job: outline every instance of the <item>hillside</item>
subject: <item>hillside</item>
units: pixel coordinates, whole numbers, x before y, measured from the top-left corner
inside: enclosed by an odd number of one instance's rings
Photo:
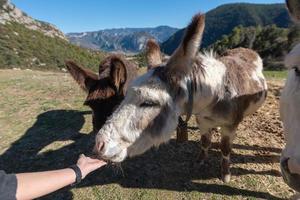
[[[211,48],[219,54],[223,54],[226,49],[230,49],[234,48],[239,47],[251,48],[258,52],[264,61],[264,68],[268,70],[280,70],[284,69],[283,61],[286,54],[294,45],[300,41],[300,29],[296,27],[286,28],[280,28],[275,25],[269,25],[271,26],[260,27],[262,26],[252,27],[245,27],[239,26],[233,29],[233,30],[229,35],[225,35],[219,40],[207,48],[209,49]]]
[[[224,35],[228,34],[237,26],[241,25],[245,27],[252,26],[265,26],[274,24],[279,27],[286,28],[290,24],[290,20],[284,4],[268,4],[270,5],[258,4],[238,3],[236,4],[229,4],[218,7],[210,11],[206,15],[206,26],[202,44],[202,47],[206,47],[212,44],[218,40]],[[166,41],[161,45],[162,49],[165,53],[170,54],[174,51],[179,44],[184,33],[184,29],[181,29],[173,35]]]
[[[161,26],[153,28],[131,28],[109,29],[92,32],[75,33],[71,33],[67,34],[67,36],[71,43],[84,47],[98,50],[111,51],[120,51],[128,53],[135,53],[141,51],[144,47],[146,41],[151,38],[155,38],[158,42],[163,42],[168,39],[171,35],[175,33],[178,29],[166,26]]]
[[[87,50],[76,46],[69,43],[64,34],[53,26],[45,22],[38,21],[30,17],[10,3],[2,0],[0,5],[0,68],[31,68],[43,70],[46,69],[59,69],[64,67],[64,61],[68,59],[72,59],[87,66],[94,67],[98,66],[99,63],[103,56],[104,53]]]

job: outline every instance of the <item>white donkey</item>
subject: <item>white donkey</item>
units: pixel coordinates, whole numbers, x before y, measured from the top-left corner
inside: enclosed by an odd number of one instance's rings
[[[282,174],[284,178],[287,183],[291,187],[300,193],[300,44],[297,44],[293,49],[286,57],[285,64],[289,71],[287,80],[281,96],[280,109],[281,118],[282,118],[284,126],[286,145],[282,153],[281,160],[281,164]],[[290,14],[296,22],[300,22],[300,0],[287,0],[286,2]]]
[[[267,87],[265,79],[262,73],[262,61],[258,54],[251,50],[242,48],[227,51],[223,57],[217,58],[212,55],[198,53],[199,48],[205,24],[205,16],[197,13],[188,26],[184,37],[180,45],[170,58],[167,63],[160,67],[156,67],[134,81],[128,90],[124,100],[97,134],[96,139],[95,151],[101,158],[115,162],[121,162],[128,156],[130,157],[141,154],[153,146],[157,146],[169,140],[178,123],[178,117],[185,114],[195,114],[201,134],[202,154],[206,155],[211,142],[211,129],[221,126],[222,136],[221,142],[222,160],[222,177],[225,182],[230,181],[230,155],[232,142],[238,125],[242,120],[244,116],[254,113],[263,103],[267,94]]]

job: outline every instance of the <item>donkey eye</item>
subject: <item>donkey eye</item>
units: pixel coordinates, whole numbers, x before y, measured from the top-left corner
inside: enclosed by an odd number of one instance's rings
[[[144,102],[139,106],[142,107],[154,107],[159,106],[159,103],[157,102],[150,101],[146,101]]]

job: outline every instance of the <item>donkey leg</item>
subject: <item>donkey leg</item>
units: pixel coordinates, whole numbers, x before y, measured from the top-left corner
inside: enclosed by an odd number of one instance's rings
[[[226,136],[222,136],[221,143],[222,160],[221,161],[221,170],[222,180],[226,183],[230,182],[231,177],[230,166],[230,156],[232,148],[232,146],[233,136],[232,136],[224,135]]]
[[[211,146],[211,143],[212,133],[213,132],[209,131],[207,133],[202,135],[201,137],[200,144],[201,146],[200,147],[201,149],[200,154],[198,158],[198,160],[204,160],[208,158],[208,151]]]
[[[200,154],[197,160],[199,161],[204,160],[208,158],[208,151],[211,145],[211,141],[212,133],[211,128],[212,130],[212,124],[204,118],[203,118],[200,116],[196,116],[196,119],[199,130],[202,135],[201,138],[200,143],[200,147],[201,149]]]
[[[177,134],[177,142],[180,143],[188,141],[188,136],[187,123],[181,118],[183,117],[179,117],[178,119]]]

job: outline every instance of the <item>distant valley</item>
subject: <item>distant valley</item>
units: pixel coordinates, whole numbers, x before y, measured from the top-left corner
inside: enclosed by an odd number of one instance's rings
[[[232,4],[225,4],[207,12],[206,15],[206,26],[202,44],[202,47],[206,48],[222,38],[222,36],[230,34],[235,27],[240,26],[248,27],[253,26],[262,26],[275,25],[281,28],[287,28],[290,24],[290,19],[284,4],[262,4],[240,3],[236,3]],[[141,51],[144,47],[146,41],[150,38],[155,38],[161,45],[162,49],[165,53],[170,54],[174,51],[179,44],[184,33],[184,29],[178,29],[166,26],[161,26],[154,28],[127,28],[102,30],[93,32],[73,33],[66,34],[67,37],[72,44],[87,48],[112,52],[136,53]],[[192,16],[195,13],[191,13]]]
[[[145,44],[148,39],[153,38],[157,40],[157,41],[161,43],[167,40],[173,34],[179,29],[166,26],[160,26],[153,28],[129,28],[109,29],[91,32],[75,33],[70,33],[66,35],[71,43],[83,47],[97,50],[101,50],[111,52],[116,52],[135,53],[139,52],[143,49]]]

